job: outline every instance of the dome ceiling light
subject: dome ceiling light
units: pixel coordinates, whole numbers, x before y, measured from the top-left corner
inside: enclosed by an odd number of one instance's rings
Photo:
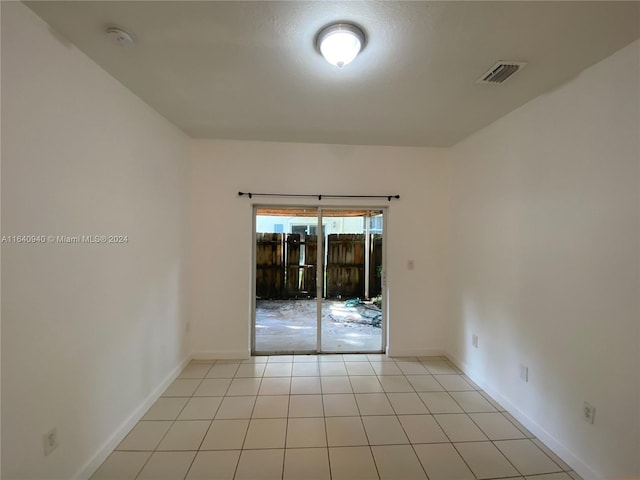
[[[336,23],[328,26],[321,30],[317,35],[316,44],[322,55],[330,64],[335,65],[341,68],[353,61],[358,54],[365,46],[365,35],[362,29],[351,23]]]

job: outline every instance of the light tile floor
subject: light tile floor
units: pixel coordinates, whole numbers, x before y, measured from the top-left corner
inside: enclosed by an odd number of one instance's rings
[[[192,361],[95,473],[91,480],[165,479],[294,480],[314,479],[465,480],[470,479],[581,480],[576,473],[443,357],[427,357],[392,359],[383,355],[357,355],[259,356],[241,361]]]

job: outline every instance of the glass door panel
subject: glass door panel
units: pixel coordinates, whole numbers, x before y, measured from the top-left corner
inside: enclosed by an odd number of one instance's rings
[[[259,354],[312,353],[318,350],[317,340],[318,320],[316,275],[317,277],[318,213],[317,208],[255,208],[255,313],[253,325],[253,352]]]
[[[321,351],[326,352],[380,352],[383,348],[383,309],[382,305],[383,245],[383,212],[378,210],[321,209],[324,228],[324,297],[321,304]]]

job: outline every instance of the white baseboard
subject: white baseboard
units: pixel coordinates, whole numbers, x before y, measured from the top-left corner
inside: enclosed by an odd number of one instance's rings
[[[195,360],[199,360],[238,359],[238,360],[250,358],[251,354],[249,350],[233,350],[221,351],[197,351],[192,353],[191,357]]]
[[[180,362],[151,393],[134,411],[130,416],[117,427],[115,431],[80,469],[76,473],[73,477],[74,480],[86,480],[94,473],[118,445],[166,389],[177,377],[191,360],[191,356],[188,356]]]
[[[449,353],[443,353],[475,383],[502,406],[526,428],[551,450],[557,455],[585,480],[604,480],[600,475],[591,468],[588,464],[550,434],[544,428],[534,421],[523,412],[514,404],[500,393],[483,379],[469,374],[471,370],[468,365]]]
[[[440,349],[398,349],[390,347],[387,347],[387,355],[391,357],[411,357],[434,356],[447,356],[447,351]]]

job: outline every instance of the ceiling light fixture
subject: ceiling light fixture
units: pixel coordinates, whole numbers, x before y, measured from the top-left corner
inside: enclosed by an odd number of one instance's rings
[[[365,35],[362,29],[351,23],[337,23],[327,26],[318,33],[316,42],[321,54],[330,64],[335,65],[341,68],[353,61],[358,54],[365,46]]]

